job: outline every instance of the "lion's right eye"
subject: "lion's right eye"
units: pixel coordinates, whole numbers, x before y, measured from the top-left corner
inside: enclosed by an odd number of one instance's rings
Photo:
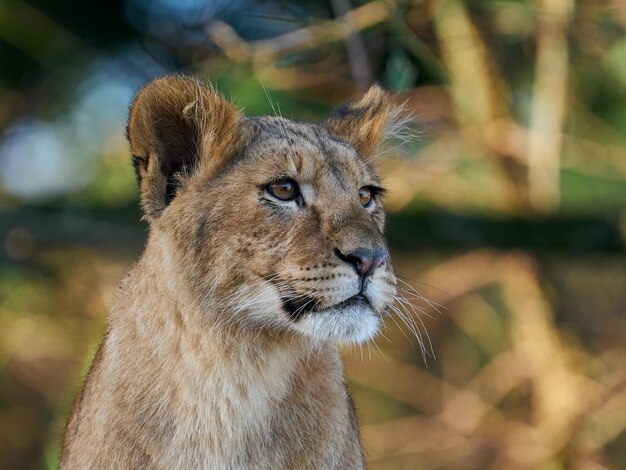
[[[275,181],[271,183],[266,187],[266,191],[272,196],[282,201],[289,201],[293,200],[297,197],[298,193],[298,187],[297,183],[293,180],[286,178]]]

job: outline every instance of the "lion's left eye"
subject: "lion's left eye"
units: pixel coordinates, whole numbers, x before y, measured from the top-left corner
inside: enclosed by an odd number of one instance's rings
[[[297,183],[293,180],[287,178],[283,178],[275,181],[270,184],[266,187],[267,192],[274,197],[282,201],[290,201],[295,199],[298,194],[298,188]]]
[[[373,195],[370,189],[366,187],[361,187],[358,192],[361,203],[365,208],[371,206],[373,199]]]

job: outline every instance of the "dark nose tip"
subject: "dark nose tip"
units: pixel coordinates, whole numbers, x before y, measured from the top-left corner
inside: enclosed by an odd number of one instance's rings
[[[339,249],[335,249],[335,254],[343,261],[352,265],[360,276],[365,277],[371,275],[384,261],[386,257],[386,252],[383,250],[376,250],[364,248],[359,248],[344,254]]]

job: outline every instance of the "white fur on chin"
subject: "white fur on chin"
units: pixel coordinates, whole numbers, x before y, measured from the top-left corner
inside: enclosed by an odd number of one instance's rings
[[[342,309],[329,309],[318,312],[312,312],[305,315],[292,326],[304,335],[320,341],[339,341],[357,344],[371,340],[378,333],[380,325],[380,317],[370,309],[359,306],[352,306]]]

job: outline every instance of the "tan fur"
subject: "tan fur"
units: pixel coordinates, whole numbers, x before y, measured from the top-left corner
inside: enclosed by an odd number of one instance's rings
[[[336,109],[326,122],[325,126],[333,134],[344,139],[354,147],[361,156],[368,157],[376,151],[384,137],[387,130],[393,127],[390,118],[394,116],[391,102],[385,92],[377,86],[373,86],[358,102],[345,104]]]
[[[395,278],[388,258],[362,284],[353,266],[337,255],[363,248],[386,252],[383,236],[384,214],[378,197],[370,208],[363,207],[358,196],[359,187],[378,184],[378,178],[363,158],[380,144],[390,112],[381,89],[373,90],[360,102],[331,117],[324,127],[272,117],[247,118],[209,87],[188,79],[167,76],[142,88],[131,109],[128,132],[140,184],[141,203],[151,229],[144,254],[124,280],[109,317],[108,330],[80,395],[76,399],[65,434],[61,469],[112,468],[180,468],[355,469],[364,467],[353,408],[345,385],[336,341],[366,341],[376,333],[380,320],[395,293]],[[300,184],[303,202],[279,202],[269,197],[264,185],[286,174]],[[367,303],[344,303],[361,291]],[[287,301],[299,302],[297,310],[287,306]]]

